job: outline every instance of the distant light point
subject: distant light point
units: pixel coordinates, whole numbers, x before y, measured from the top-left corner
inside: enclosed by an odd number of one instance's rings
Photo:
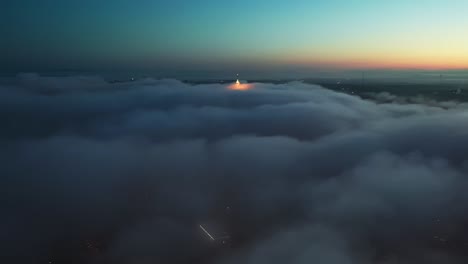
[[[238,91],[245,90],[249,90],[253,88],[254,86],[253,84],[249,84],[245,81],[241,81],[239,78],[239,74],[237,74],[237,78],[235,83],[228,86],[228,89],[233,90],[240,90]]]

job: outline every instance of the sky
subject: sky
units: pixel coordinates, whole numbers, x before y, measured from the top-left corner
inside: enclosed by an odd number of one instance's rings
[[[202,0],[198,1],[176,0],[170,1],[148,0],[133,1],[127,0],[100,1],[19,0],[15,1],[2,1],[0,8],[0,69],[6,71],[85,70],[132,69],[158,70],[163,72],[196,70],[215,71],[238,69],[262,70],[307,68],[330,69],[468,69],[468,18],[466,14],[468,2],[461,0],[396,0],[392,1],[346,0],[285,1],[267,0],[248,1]]]

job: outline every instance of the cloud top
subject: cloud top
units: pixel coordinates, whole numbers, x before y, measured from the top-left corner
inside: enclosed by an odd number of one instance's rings
[[[0,221],[1,246],[6,252],[5,260],[26,263],[170,263],[443,263],[465,263],[467,203],[466,148],[468,141],[467,105],[454,102],[398,101],[394,95],[382,94],[373,102],[300,82],[281,84],[255,83],[255,89],[234,92],[223,85],[191,85],[175,80],[146,79],[127,83],[109,83],[98,77],[47,77],[25,73],[12,83],[0,86],[0,145],[0,198],[4,217]],[[199,221],[217,218],[227,205],[231,208],[228,219],[222,220],[233,239],[230,249],[213,248],[204,241],[197,228]]]

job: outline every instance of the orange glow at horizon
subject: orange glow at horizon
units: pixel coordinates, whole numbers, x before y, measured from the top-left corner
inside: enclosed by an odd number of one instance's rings
[[[345,50],[336,49],[323,49],[318,51],[305,48],[282,54],[277,61],[278,64],[282,64],[304,66],[311,66],[352,69],[357,68],[396,69],[446,70],[468,69],[468,48],[440,44],[437,48],[427,47],[399,47],[396,45],[389,47],[383,44],[377,44],[367,49],[357,46],[352,46]],[[463,43],[468,43],[468,40]]]
[[[396,55],[392,57],[388,56],[378,56],[371,58],[364,58],[366,57],[356,58],[332,59],[325,60],[327,59],[298,59],[289,61],[289,63],[297,65],[314,65],[335,67],[342,68],[364,68],[387,69],[411,69],[434,70],[438,69],[442,70],[463,69],[468,69],[468,57],[456,58],[451,57],[447,58],[439,58],[435,56],[431,57],[417,56],[410,57],[398,56]]]
[[[368,58],[364,58],[334,59],[335,58],[327,59],[316,59],[312,58],[308,59],[294,59],[286,60],[283,63],[294,65],[311,66],[318,66],[336,68],[356,69],[363,68],[386,69],[410,69],[433,70],[461,70],[468,69],[468,58],[455,58],[445,59],[421,57],[411,58],[412,57],[400,58],[396,57],[396,58],[385,58],[380,57]]]

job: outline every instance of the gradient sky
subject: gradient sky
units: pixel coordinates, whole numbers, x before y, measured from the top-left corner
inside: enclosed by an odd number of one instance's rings
[[[5,70],[84,69],[136,68],[145,69],[209,69],[231,68],[248,66],[254,68],[309,67],[320,68],[353,68],[441,69],[468,68],[468,0],[399,0],[387,1],[365,0],[305,0],[287,1],[265,0],[239,0],[235,1],[213,0],[173,0],[169,1],[147,0],[132,1],[128,0],[7,0],[0,3],[0,67]]]

